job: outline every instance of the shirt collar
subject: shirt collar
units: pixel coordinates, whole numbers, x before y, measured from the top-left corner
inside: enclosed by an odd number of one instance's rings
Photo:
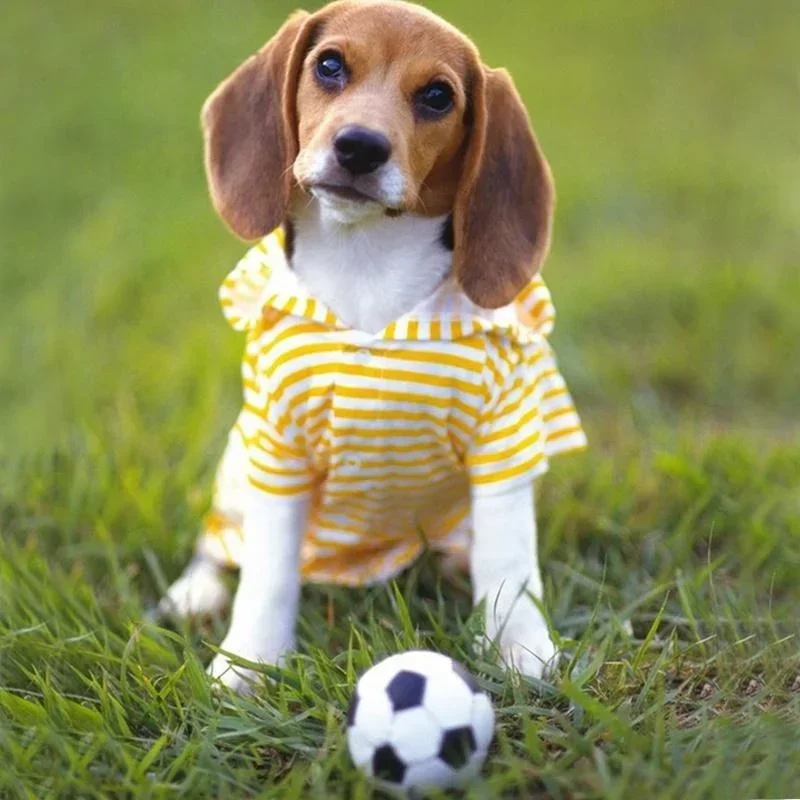
[[[491,310],[478,307],[464,294],[453,280],[447,280],[429,297],[376,335],[375,339],[398,340],[454,340],[485,331],[502,331],[524,340],[538,334],[549,335],[556,316],[549,292],[541,279],[537,275],[518,295],[512,303],[502,308]],[[279,227],[250,249],[224,281],[218,294],[226,320],[237,330],[252,330],[269,314],[284,314],[309,319],[333,329],[348,330],[348,326],[338,319],[335,313],[308,292],[288,265],[285,253],[285,232]]]

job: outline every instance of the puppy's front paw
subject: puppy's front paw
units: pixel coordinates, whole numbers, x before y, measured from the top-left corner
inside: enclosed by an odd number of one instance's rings
[[[210,677],[221,685],[241,694],[251,694],[255,690],[259,677],[255,671],[235,664],[226,656],[221,653],[216,655],[209,666],[207,671]],[[227,649],[223,642],[222,649]]]
[[[487,638],[498,646],[500,658],[506,667],[517,670],[524,676],[539,679],[547,675],[556,666],[558,653],[550,635],[545,619],[539,609],[528,597],[521,596],[505,619],[495,613],[491,613],[487,619],[486,630]]]
[[[215,656],[207,670],[209,676],[220,684],[243,694],[251,694],[263,678],[259,672],[236,663],[224,653],[229,653],[254,664],[279,665],[283,663],[285,654],[294,648],[294,639],[274,641],[269,639],[254,641],[250,638],[243,641],[242,637],[229,633],[220,645],[220,650],[225,651]]]
[[[528,634],[516,640],[501,642],[500,650],[502,659],[506,666],[518,670],[523,676],[539,679],[543,678],[555,667],[557,660],[557,650],[546,628]]]
[[[170,586],[167,592],[158,605],[157,613],[159,618],[185,619],[193,617],[214,616],[221,614],[229,604],[229,593],[220,570],[216,565],[203,561],[199,561],[189,565],[183,575]]]

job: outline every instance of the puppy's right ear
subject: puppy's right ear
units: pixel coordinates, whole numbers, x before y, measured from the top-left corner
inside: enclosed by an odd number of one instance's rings
[[[204,104],[201,116],[205,145],[205,166],[212,202],[217,212],[234,233],[244,239],[255,239],[266,235],[283,222],[289,207],[291,187],[291,168],[297,153],[296,97],[298,77],[314,26],[311,15],[300,10],[293,14],[271,40],[221,84]]]

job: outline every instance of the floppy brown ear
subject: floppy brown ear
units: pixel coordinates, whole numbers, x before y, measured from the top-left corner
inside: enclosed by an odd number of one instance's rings
[[[221,84],[204,104],[201,116],[205,145],[205,166],[212,202],[219,215],[236,234],[245,239],[254,239],[266,235],[283,222],[289,207],[291,186],[291,167],[297,152],[296,98],[297,80],[312,27],[309,14],[301,11],[293,14],[271,40]]]
[[[463,170],[454,205],[453,218],[455,275],[463,290],[471,300],[481,307],[496,308],[510,303],[538,271],[549,249],[554,203],[554,187],[549,167],[532,131],[524,106],[507,72],[479,67],[474,80],[472,106],[473,119]]]

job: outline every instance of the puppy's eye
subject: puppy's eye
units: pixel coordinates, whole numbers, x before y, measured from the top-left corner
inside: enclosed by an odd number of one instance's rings
[[[347,77],[345,66],[341,55],[334,51],[326,51],[321,54],[317,60],[316,69],[316,74],[323,86],[332,87],[343,86],[346,81]]]
[[[453,90],[450,85],[442,81],[434,81],[423,88],[415,95],[415,104],[419,112],[426,117],[436,117],[444,114],[448,112],[452,109],[454,103]]]

